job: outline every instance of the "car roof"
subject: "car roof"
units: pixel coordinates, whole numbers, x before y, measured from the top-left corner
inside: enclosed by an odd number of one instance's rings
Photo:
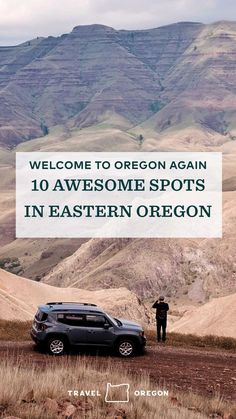
[[[74,311],[85,312],[104,313],[104,312],[101,308],[96,306],[95,304],[85,303],[64,302],[48,302],[50,303],[43,304],[38,307],[41,311],[48,312],[57,312]]]

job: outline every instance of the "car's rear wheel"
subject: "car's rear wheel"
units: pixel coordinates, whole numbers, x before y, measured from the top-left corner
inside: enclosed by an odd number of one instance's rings
[[[64,354],[66,349],[66,344],[64,339],[60,337],[55,336],[55,337],[49,339],[48,342],[47,346],[49,354],[58,356]]]
[[[128,339],[123,339],[119,341],[117,345],[117,352],[119,356],[125,357],[129,357],[133,355],[135,351],[135,345],[133,341]]]

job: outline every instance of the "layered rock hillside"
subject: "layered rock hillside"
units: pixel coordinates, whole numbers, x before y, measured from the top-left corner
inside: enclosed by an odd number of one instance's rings
[[[16,46],[0,48],[0,144],[11,147],[20,142],[47,135],[51,128],[56,125],[66,125],[67,129],[88,127],[107,119],[107,112],[109,112],[110,123],[115,124],[122,119],[122,126],[128,127],[139,125],[148,119],[148,125],[159,133],[174,127],[183,127],[190,124],[227,136],[234,136],[235,100],[236,75],[235,70],[235,46],[236,24],[232,22],[219,22],[209,25],[199,23],[183,22],[154,29],[129,31],[115,29],[101,25],[79,26],[74,28],[71,33],[59,37],[37,38]]]

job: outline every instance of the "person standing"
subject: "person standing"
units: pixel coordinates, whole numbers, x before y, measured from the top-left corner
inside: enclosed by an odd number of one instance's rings
[[[157,336],[157,341],[159,342],[162,340],[164,343],[166,339],[167,315],[167,313],[169,309],[169,305],[163,300],[165,300],[164,296],[160,296],[158,300],[153,304],[152,308],[156,309],[156,316]]]

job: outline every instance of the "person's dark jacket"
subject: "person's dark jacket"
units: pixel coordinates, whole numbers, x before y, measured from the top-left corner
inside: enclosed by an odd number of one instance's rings
[[[151,307],[156,309],[156,319],[162,320],[166,320],[167,318],[167,313],[169,309],[169,305],[167,303],[163,302],[156,301],[153,305],[153,306]]]

